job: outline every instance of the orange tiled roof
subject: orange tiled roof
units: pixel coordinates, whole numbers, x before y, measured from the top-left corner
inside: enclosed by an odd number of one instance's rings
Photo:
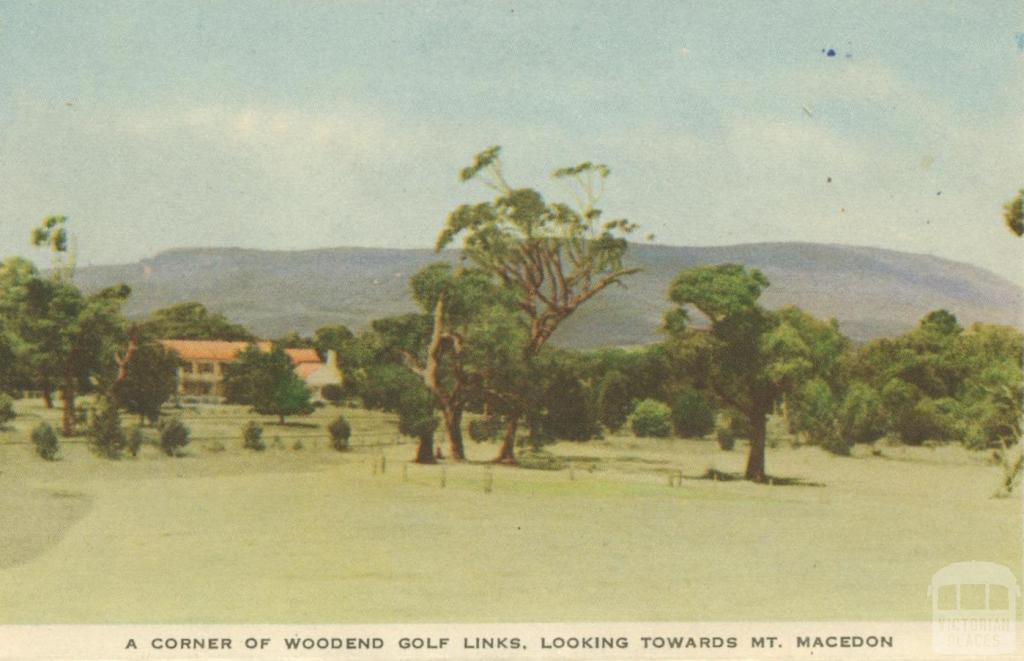
[[[179,340],[165,339],[159,341],[162,345],[178,354],[183,360],[194,361],[211,361],[228,362],[236,359],[238,355],[252,343],[240,341],[188,340]],[[285,352],[295,365],[313,363],[322,364],[318,355],[314,349],[286,349]],[[272,346],[270,342],[262,341],[254,344],[262,351],[270,351]]]
[[[296,365],[294,371],[298,377],[305,379],[314,372],[323,367],[323,363],[302,362]]]
[[[298,348],[296,349],[285,349],[285,353],[289,356],[294,364],[311,363],[321,364],[322,362],[318,354],[315,349],[305,348]]]

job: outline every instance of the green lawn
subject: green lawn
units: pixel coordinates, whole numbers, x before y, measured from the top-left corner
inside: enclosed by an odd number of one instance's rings
[[[63,460],[49,464],[34,455],[27,430],[41,418],[58,419],[36,401],[20,401],[17,422],[0,437],[0,623],[138,623],[157,622],[264,623],[401,622],[929,619],[926,591],[932,572],[953,561],[982,560],[1004,563],[1020,575],[1021,505],[1019,499],[991,499],[1000,471],[962,448],[883,448],[879,457],[859,448],[854,458],[834,458],[815,448],[769,449],[768,473],[820,486],[767,486],[696,479],[711,467],[727,473],[742,470],[745,448],[726,453],[709,441],[654,441],[626,437],[550,446],[571,468],[537,471],[487,466],[497,446],[469,442],[470,465],[426,466],[407,464],[414,446],[397,440],[393,416],[344,408],[353,426],[352,452],[330,450],[323,427],[339,409],[323,409],[297,426],[265,425],[266,452],[243,451],[239,427],[252,416],[236,406],[184,413],[195,439],[184,458],[164,458],[155,447],[145,447],[139,458],[114,462],[95,457],[81,441],[63,443]],[[678,487],[668,483],[679,471],[684,478]]]

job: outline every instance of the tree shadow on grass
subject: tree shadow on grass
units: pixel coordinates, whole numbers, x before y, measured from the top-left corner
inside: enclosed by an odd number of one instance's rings
[[[767,486],[825,487],[825,484],[796,477],[788,477],[768,476],[763,484]],[[697,480],[707,480],[720,482],[745,481],[745,476],[741,473],[735,473],[720,471],[709,467],[702,476],[688,476],[684,479]]]
[[[269,422],[265,423],[266,426],[283,427],[308,428],[318,428],[318,425],[314,423],[294,421],[287,421],[283,423],[277,422]]]

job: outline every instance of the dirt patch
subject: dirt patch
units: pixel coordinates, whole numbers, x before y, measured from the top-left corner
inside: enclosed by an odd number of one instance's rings
[[[4,480],[0,482],[0,500],[3,504],[0,515],[0,569],[5,569],[30,561],[58,543],[71,526],[85,515],[91,505],[91,498],[86,494],[71,490],[37,488]]]

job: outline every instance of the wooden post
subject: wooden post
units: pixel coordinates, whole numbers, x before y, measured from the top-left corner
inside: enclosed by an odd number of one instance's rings
[[[408,464],[403,464],[402,469],[402,480],[407,482],[408,478]]]
[[[484,482],[484,493],[491,493],[493,489],[493,472],[489,466],[486,470]]]
[[[380,471],[383,475],[386,471],[386,457],[382,454],[380,458]]]
[[[446,487],[446,467],[442,466],[441,472],[440,485],[441,489]]]

